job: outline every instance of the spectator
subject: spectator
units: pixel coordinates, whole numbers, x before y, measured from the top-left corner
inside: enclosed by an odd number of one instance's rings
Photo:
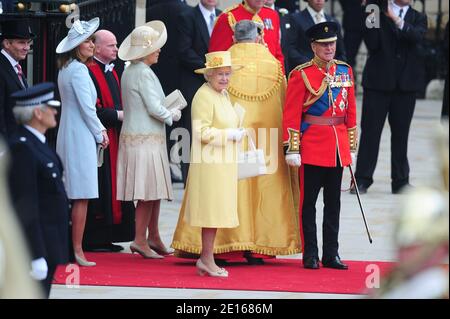
[[[290,28],[288,32],[288,38],[289,66],[291,71],[298,66],[308,62],[315,56],[311,48],[310,41],[306,35],[306,31],[314,25],[320,23],[330,21],[337,23],[339,27],[336,54],[336,59],[346,61],[345,49],[341,34],[340,26],[336,19],[325,13],[324,10],[325,0],[303,0],[309,3],[303,11],[297,13],[293,13],[290,17]]]
[[[58,85],[62,103],[61,121],[58,129],[56,151],[61,158],[65,169],[65,184],[68,197],[73,200],[72,209],[72,241],[76,262],[82,266],[95,266],[95,262],[86,261],[82,247],[88,204],[89,199],[98,198],[97,157],[97,144],[105,149],[109,145],[109,139],[105,128],[101,123],[96,114],[96,106],[97,95],[95,87],[89,75],[87,65],[94,54],[93,34],[99,26],[99,18],[94,18],[88,22],[77,20],[70,29],[67,37],[62,40],[56,49],[56,53],[60,54],[59,63]]]
[[[117,158],[120,130],[123,119],[123,113],[119,79],[112,62],[116,60],[118,51],[116,37],[110,31],[100,30],[95,33],[95,52],[93,61],[88,65],[89,71],[97,92],[97,115],[102,123],[106,127],[110,145],[104,152],[104,164],[98,168],[99,198],[89,201],[85,235],[84,240],[84,249],[88,251],[110,251],[115,252],[123,250],[122,246],[112,244],[113,241],[123,242],[132,240],[134,236],[134,204],[130,202],[121,202],[117,200]]]
[[[13,133],[17,126],[16,122],[13,115],[12,110],[14,104],[10,95],[17,91],[28,87],[27,80],[23,73],[22,68],[19,62],[25,60],[30,49],[31,41],[35,36],[31,31],[29,23],[27,19],[4,21],[1,25],[2,32],[0,35],[1,48],[0,59],[0,136],[6,138]]]
[[[385,121],[387,116],[391,130],[391,190],[393,194],[399,193],[404,186],[409,186],[409,165],[407,155],[409,130],[415,108],[416,94],[420,87],[420,79],[424,77],[419,66],[422,64],[418,51],[419,44],[422,42],[427,31],[427,16],[415,10],[410,5],[411,0],[395,0],[377,17],[374,12],[367,16],[367,24],[379,23],[380,28],[365,28],[365,42],[368,49],[368,59],[363,74],[362,84],[364,88],[361,123],[361,138],[355,175],[360,193],[364,195],[373,182],[373,175],[376,167],[381,136]],[[357,193],[353,187],[352,193]]]
[[[191,104],[194,95],[204,82],[204,78],[200,75],[194,73],[194,70],[198,69],[204,66],[205,60],[204,56],[207,53],[214,21],[221,12],[215,8],[217,4],[217,0],[201,0],[198,6],[185,11],[179,16],[178,27],[178,58],[180,62],[180,76],[181,80],[180,87],[184,97],[188,103],[188,107],[183,110],[183,114],[181,122],[181,126],[186,129],[191,133]],[[186,179],[188,174],[189,162],[181,162],[183,180],[186,184]]]
[[[123,60],[132,62],[125,70],[121,78],[124,113],[124,119],[119,142],[119,147],[117,177],[117,199],[123,201],[137,201],[136,214],[135,239],[130,246],[131,251],[139,253],[143,258],[164,258],[159,254],[151,250],[153,249],[164,255],[170,253],[161,241],[158,224],[161,199],[173,200],[173,193],[166,144],[165,126],[179,120],[182,113],[178,110],[170,111],[162,105],[165,96],[159,80],[150,67],[158,62],[159,54],[167,39],[167,29],[162,21],[151,21],[137,28],[124,40],[119,49],[119,57]],[[147,241],[146,232],[149,227],[149,236]]]

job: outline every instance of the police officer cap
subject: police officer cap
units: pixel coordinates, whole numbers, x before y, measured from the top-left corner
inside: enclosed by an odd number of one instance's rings
[[[59,107],[61,102],[54,100],[54,93],[55,85],[50,82],[44,82],[16,92],[11,95],[12,99],[14,99],[16,107],[31,107],[45,104],[52,107]]]
[[[337,40],[338,24],[334,22],[324,22],[322,23],[316,24],[308,29],[306,32],[306,36],[310,39],[311,42],[332,42]]]

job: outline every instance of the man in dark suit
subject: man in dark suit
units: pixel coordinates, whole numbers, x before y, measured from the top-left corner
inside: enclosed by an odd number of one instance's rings
[[[30,49],[30,43],[34,35],[31,31],[29,24],[27,20],[12,20],[2,22],[2,33],[0,36],[1,47],[0,60],[0,136],[7,137],[16,129],[16,124],[12,112],[13,102],[11,99],[11,94],[24,88],[28,87],[26,78],[22,71],[22,68],[19,62],[25,60]]]
[[[203,68],[205,63],[205,55],[208,51],[210,37],[215,19],[220,15],[221,11],[216,9],[217,0],[201,0],[197,6],[184,11],[179,17],[178,26],[178,36],[179,38],[177,51],[180,64],[180,75],[181,83],[180,88],[189,106],[182,111],[181,127],[187,129],[191,135],[191,102],[196,92],[205,81],[204,76],[194,73],[194,70]],[[185,158],[183,158],[182,167],[183,180],[186,181],[189,165],[185,160],[190,161],[189,157],[184,154]]]
[[[68,262],[68,254],[69,204],[62,179],[63,173],[62,163],[57,155],[46,143],[45,133],[47,129],[56,127],[57,122],[55,117],[57,113],[55,107],[59,107],[59,102],[53,101],[54,91],[54,83],[42,83],[28,89],[16,92],[12,96],[16,103],[13,111],[16,119],[21,124],[11,137],[10,141],[11,163],[9,174],[9,179],[12,202],[27,240],[32,258],[31,276],[42,283],[46,296],[49,297],[51,283],[58,264],[64,264]]]
[[[366,0],[339,0],[340,3],[343,10],[343,22],[342,26],[344,31],[344,39],[343,39],[345,47],[346,55],[348,62],[353,69],[355,69],[356,63],[356,58],[361,44],[363,40],[364,16],[364,11]]]
[[[325,0],[303,0],[308,2],[307,8],[298,13],[295,13],[290,16],[290,28],[288,31],[288,57],[290,70],[294,69],[297,66],[308,62],[315,56],[310,45],[310,41],[305,33],[309,28],[316,24],[323,22],[333,22],[338,23],[339,27],[336,54],[336,59],[343,61],[347,60],[346,58],[344,44],[342,38],[341,27],[337,20],[324,12]]]
[[[427,31],[427,16],[415,10],[409,5],[412,0],[396,0],[388,5],[376,1],[380,6],[386,8],[378,17],[373,13],[368,15],[366,25],[376,25],[380,22],[380,27],[370,28],[366,27],[364,39],[368,50],[368,59],[363,74],[362,84],[364,89],[362,109],[361,128],[361,138],[355,175],[360,193],[365,193],[373,182],[373,175],[377,162],[380,140],[385,121],[387,116],[391,130],[391,187],[392,193],[396,194],[404,187],[409,185],[409,167],[407,155],[408,136],[416,101],[416,93],[420,88],[421,79],[424,75],[420,66],[424,64],[418,53],[418,46],[423,39]],[[352,193],[357,193],[353,187]]]

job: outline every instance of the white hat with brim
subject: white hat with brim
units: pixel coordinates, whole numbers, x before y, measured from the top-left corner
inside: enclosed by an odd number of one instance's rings
[[[153,53],[164,46],[167,40],[167,31],[163,22],[158,20],[154,20],[134,29],[121,44],[119,50],[118,55],[121,60],[130,61],[140,59]]]
[[[198,69],[194,71],[195,73],[199,74],[203,74],[208,70],[220,68],[225,67],[231,67],[232,70],[238,70],[243,68],[245,66],[239,65],[234,65],[232,64],[231,53],[228,51],[215,51],[217,52],[212,52],[205,54],[206,61],[205,66],[205,68]]]
[[[75,48],[89,38],[98,28],[100,24],[100,19],[97,17],[92,19],[88,22],[84,21],[76,20],[69,31],[67,36],[59,43],[56,49],[56,53],[60,54],[63,53],[68,52]]]

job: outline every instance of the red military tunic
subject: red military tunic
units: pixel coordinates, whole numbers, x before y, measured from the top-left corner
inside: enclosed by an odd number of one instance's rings
[[[284,65],[284,57],[282,53],[280,42],[280,23],[278,14],[275,10],[265,7],[262,8],[258,14],[254,11],[245,3],[237,5],[226,10],[220,15],[214,27],[211,37],[209,47],[209,52],[220,51],[227,51],[233,44],[234,26],[238,21],[245,20],[252,20],[255,22],[264,24],[264,40],[269,50],[280,62],[283,67]]]
[[[313,60],[298,67],[291,72],[288,84],[283,120],[283,139],[287,154],[301,153],[302,164],[307,164],[325,167],[337,167],[337,154],[341,161],[341,167],[351,165],[350,142],[352,142],[352,152],[356,149],[355,133],[356,129],[356,106],[352,68],[344,62],[334,60],[329,66],[329,81],[325,74],[325,66],[319,67],[322,61]],[[321,117],[345,117],[345,122],[337,125],[321,125],[309,124],[302,120],[306,114]],[[353,136],[353,142],[349,140],[349,136]]]

